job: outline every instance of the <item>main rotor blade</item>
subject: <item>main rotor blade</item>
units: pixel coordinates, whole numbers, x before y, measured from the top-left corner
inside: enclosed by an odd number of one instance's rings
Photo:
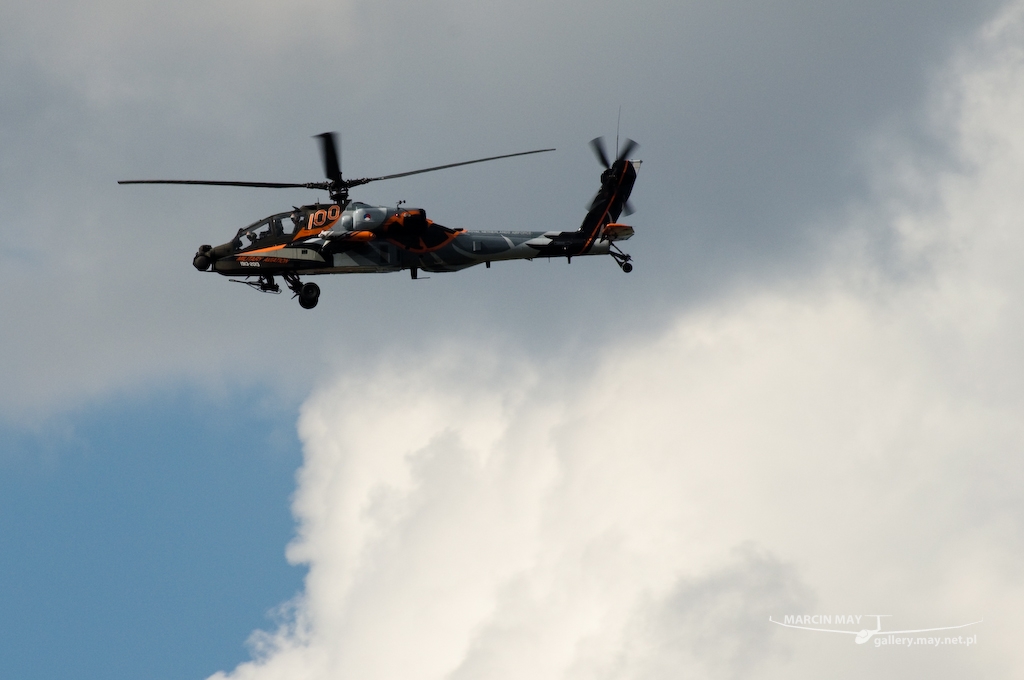
[[[400,173],[376,177],[347,180],[343,181],[344,185],[350,187],[356,186],[375,181],[397,178],[449,168],[472,164],[506,158],[533,154],[545,152],[554,151],[554,148],[550,148],[490,157],[438,166],[423,169]]]
[[[303,188],[325,190],[340,187],[350,188],[371,182],[402,177],[444,169],[512,157],[552,151],[556,149],[550,148],[490,157],[383,176],[348,180],[343,180],[338,169],[337,180],[330,177],[328,182],[292,183],[269,182],[206,181],[198,180],[121,180],[118,184],[167,184],[252,187],[261,188]],[[334,151],[333,136],[331,132],[316,136],[323,140],[325,168],[331,174],[337,166],[332,166],[331,156]],[[338,162],[335,154],[333,163]]]
[[[178,180],[121,180],[117,184],[175,184],[198,185],[225,186],[253,187],[262,188],[296,188],[327,189],[329,184],[325,182],[307,183],[252,182],[218,181]]]
[[[598,137],[591,140],[590,145],[598,159],[605,168],[610,168],[610,164],[607,158],[603,143],[603,137]]]
[[[321,153],[325,171],[325,176],[330,180],[340,185],[342,181],[342,177],[339,160],[335,143],[335,133],[331,132],[327,132],[314,136],[321,140]]]

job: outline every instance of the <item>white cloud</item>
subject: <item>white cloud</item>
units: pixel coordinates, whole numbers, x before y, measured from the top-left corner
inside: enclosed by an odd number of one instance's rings
[[[569,375],[551,362],[451,344],[346,374],[308,399],[299,425],[307,454],[294,504],[300,530],[288,557],[311,568],[289,626],[257,637],[258,658],[226,675],[246,679],[353,677],[365,680],[736,677],[907,675],[1010,677],[1022,662],[1015,623],[1024,600],[1021,580],[1024,463],[1022,270],[1024,197],[1024,5],[1019,4],[994,23],[938,84],[937,108],[959,171],[897,152],[878,160],[875,201],[859,210],[856,225],[881,220],[899,237],[904,276],[884,275],[858,239],[870,229],[855,227],[824,275],[787,288],[751,294],[679,317],[659,338],[625,337],[603,349],[590,374]],[[982,618],[976,649],[873,649],[846,638],[774,628],[769,613],[891,613],[890,629],[954,625]]]

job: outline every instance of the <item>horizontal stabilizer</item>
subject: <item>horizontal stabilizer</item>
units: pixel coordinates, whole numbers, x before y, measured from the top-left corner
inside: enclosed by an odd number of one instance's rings
[[[632,237],[635,233],[633,227],[624,224],[614,223],[606,224],[603,234],[603,238],[611,242],[626,240]]]

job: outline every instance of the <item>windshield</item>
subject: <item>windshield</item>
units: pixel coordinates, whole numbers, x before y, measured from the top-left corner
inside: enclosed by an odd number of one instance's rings
[[[287,242],[294,235],[305,219],[305,215],[298,212],[274,214],[239,231],[233,244],[236,250],[240,250],[283,242]]]

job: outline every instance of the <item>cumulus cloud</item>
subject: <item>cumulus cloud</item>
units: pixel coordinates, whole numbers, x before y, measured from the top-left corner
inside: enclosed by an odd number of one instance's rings
[[[572,373],[538,349],[511,354],[453,342],[343,375],[315,392],[305,404],[299,427],[306,449],[293,508],[300,524],[288,558],[310,566],[305,590],[278,631],[254,635],[254,660],[216,678],[359,678],[363,680],[739,677],[906,675],[1007,677],[1022,663],[1014,623],[1024,599],[1021,580],[1024,463],[1022,270],[1024,194],[1024,5],[1018,3],[994,22],[936,83],[933,129],[947,136],[952,164],[909,153],[894,138],[879,138],[873,199],[847,216],[849,235],[822,274],[680,314],[658,337],[623,337],[600,350],[591,371]],[[926,628],[984,619],[975,649],[877,649],[837,636],[780,629],[768,623],[768,615],[815,613],[891,614],[889,628]],[[869,246],[880,225],[898,243],[896,263],[879,264]]]

